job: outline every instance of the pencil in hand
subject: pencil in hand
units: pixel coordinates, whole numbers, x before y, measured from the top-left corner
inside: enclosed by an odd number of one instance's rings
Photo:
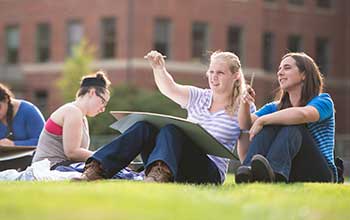
[[[144,59],[148,59],[148,56],[146,55],[145,54]],[[166,55],[162,55],[162,59],[163,57],[164,59],[168,57],[164,56]]]
[[[250,86],[252,89],[254,80],[255,76],[255,73],[253,72],[251,77],[249,86]]]

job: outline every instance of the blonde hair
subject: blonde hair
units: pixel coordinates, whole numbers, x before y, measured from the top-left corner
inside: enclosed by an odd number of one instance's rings
[[[241,76],[234,82],[233,89],[231,95],[230,103],[226,106],[225,110],[229,115],[233,116],[234,114],[238,109],[243,92],[246,90],[246,86],[244,76],[242,70],[240,61],[238,56],[231,52],[228,52],[216,51],[210,55],[210,61],[212,61],[216,59],[219,59],[227,63],[232,74],[238,73]]]

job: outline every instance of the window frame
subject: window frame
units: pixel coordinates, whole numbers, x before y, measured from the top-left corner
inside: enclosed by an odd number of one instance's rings
[[[117,23],[117,19],[114,17],[105,17],[101,19],[100,24],[101,31],[100,38],[100,57],[103,59],[111,59],[117,57],[117,26],[116,28]],[[110,52],[107,48],[112,48]],[[107,36],[107,35],[111,35],[112,36]]]
[[[19,25],[15,24],[13,25],[9,25],[5,27],[5,48],[4,46],[5,52],[5,60],[6,64],[14,65],[19,63],[20,59],[20,41],[20,29]],[[15,36],[14,42],[15,41],[17,42],[14,48],[11,48],[11,43],[9,38],[12,36],[8,36],[11,34],[10,31],[14,31],[13,35]]]
[[[171,18],[158,17],[160,18],[155,18],[154,22],[153,37],[153,48],[157,50],[167,57],[167,58],[171,58],[171,54],[172,30],[172,23],[170,19]],[[157,34],[162,31],[162,35]],[[161,48],[164,47],[164,49]]]
[[[192,44],[191,55],[192,59],[197,60],[203,60],[205,57],[205,53],[208,51],[209,47],[209,23],[205,22],[196,21],[192,23],[191,40]],[[199,34],[203,34],[203,36],[199,39],[193,39]],[[198,33],[201,32],[203,33]],[[199,49],[200,51],[197,50]]]
[[[37,23],[36,40],[36,61],[40,63],[46,62],[50,61],[51,57],[51,47],[50,49],[51,43],[51,27],[49,23],[39,23],[38,25]],[[46,42],[48,43],[45,43],[45,39],[42,39],[42,36],[45,35],[42,31],[44,30],[40,28],[47,28],[47,37]],[[42,53],[46,48],[47,52],[47,56],[46,58],[42,58]]]

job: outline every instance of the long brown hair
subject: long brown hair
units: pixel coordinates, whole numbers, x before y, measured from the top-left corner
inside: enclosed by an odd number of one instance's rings
[[[228,114],[233,116],[235,112],[236,112],[239,106],[241,97],[245,89],[246,89],[244,76],[241,68],[241,64],[238,56],[231,52],[226,52],[216,51],[210,56],[210,60],[218,59],[222,60],[227,63],[232,74],[238,73],[240,75],[239,79],[235,81],[231,95],[230,105],[226,106],[225,110]]]
[[[6,116],[6,120],[8,129],[6,137],[7,136],[9,136],[12,132],[12,126],[14,110],[13,104],[11,102],[11,98],[15,98],[13,94],[8,87],[3,84],[0,83],[0,102],[8,101],[7,102],[8,107],[7,109]]]
[[[288,53],[283,56],[282,60],[288,57],[292,57],[295,61],[297,66],[300,73],[304,74],[305,78],[303,82],[301,94],[301,98],[299,102],[299,106],[304,106],[313,98],[323,92],[323,87],[324,85],[322,76],[318,66],[312,58],[306,54],[302,52],[294,52],[292,53]],[[278,107],[279,110],[287,108],[292,107],[289,96],[288,92],[284,91],[280,88],[279,92],[276,96],[276,100],[279,102]]]

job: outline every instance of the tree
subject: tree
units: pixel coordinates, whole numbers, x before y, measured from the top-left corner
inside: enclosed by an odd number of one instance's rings
[[[63,74],[57,83],[62,95],[65,102],[71,101],[75,99],[75,94],[77,90],[78,92],[79,87],[79,83],[82,77],[83,76],[91,72],[91,64],[94,59],[95,48],[89,45],[87,41],[83,39],[80,43],[74,46],[72,56],[67,59],[64,64]]]

